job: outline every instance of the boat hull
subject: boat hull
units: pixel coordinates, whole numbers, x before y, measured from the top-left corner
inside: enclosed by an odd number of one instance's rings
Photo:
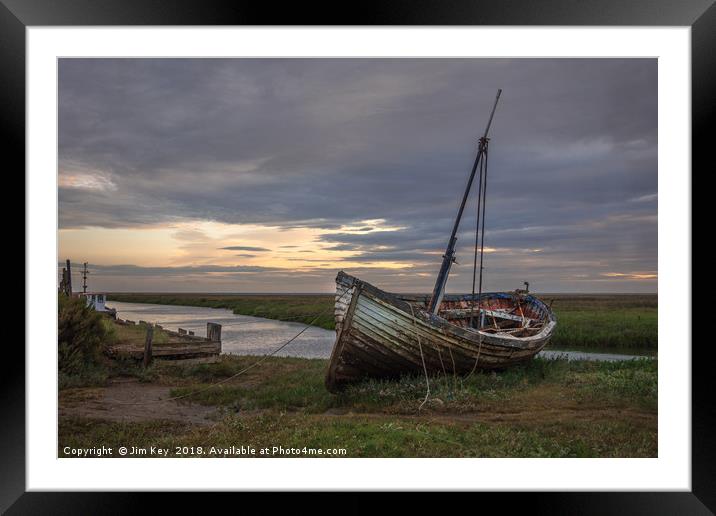
[[[477,369],[500,369],[530,360],[548,343],[557,322],[546,306],[538,306],[545,323],[543,329],[536,334],[525,338],[497,335],[462,327],[424,310],[418,296],[410,302],[405,298],[385,292],[367,283],[341,272],[338,276],[335,309],[337,338],[334,346],[326,379],[326,387],[333,392],[348,384],[366,377],[393,378],[408,374],[450,374],[463,375]]]

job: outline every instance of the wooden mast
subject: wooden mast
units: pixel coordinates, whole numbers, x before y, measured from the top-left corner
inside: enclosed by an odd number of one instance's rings
[[[500,95],[502,90],[498,89],[496,97],[484,134],[480,139],[477,154],[457,215],[442,263],[428,308],[430,312],[437,314],[442,299],[452,263],[455,261],[455,246],[457,238],[456,235],[476,171],[486,151],[487,145],[487,137]]]

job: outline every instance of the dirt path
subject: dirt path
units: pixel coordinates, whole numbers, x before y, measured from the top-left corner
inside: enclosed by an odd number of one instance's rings
[[[134,422],[156,420],[167,420],[178,421],[190,424],[208,425],[213,423],[211,416],[216,412],[215,408],[182,401],[157,402],[170,397],[170,387],[142,383],[134,379],[112,379],[107,387],[66,389],[60,392],[59,405],[59,417],[73,416],[108,420],[113,421]]]

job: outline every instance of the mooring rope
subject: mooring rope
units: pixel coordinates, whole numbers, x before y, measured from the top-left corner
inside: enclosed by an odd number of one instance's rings
[[[267,319],[273,321],[290,322],[301,323],[301,321],[314,316],[311,314],[309,315],[305,315],[293,317],[279,318],[281,319],[262,316],[261,315],[249,316],[247,317],[253,317],[259,319]],[[234,323],[221,324],[222,328],[229,328],[239,326],[243,326],[249,324],[260,324],[265,322],[263,321],[254,321],[242,321]],[[235,314],[238,315],[245,315],[243,314]]]
[[[294,341],[307,330],[321,317],[335,308],[333,305],[320,313],[299,332],[288,340],[285,343],[238,372],[222,380],[213,383],[201,389],[196,390],[186,394],[172,397],[155,400],[150,400],[135,402],[116,402],[117,405],[145,405],[180,400],[198,394],[205,392],[218,385],[223,384],[243,374],[277,353]],[[348,287],[336,300],[336,302],[342,299],[353,287]]]
[[[407,303],[410,307],[413,320],[414,327],[420,352],[423,369],[425,375],[426,385],[426,394],[424,399],[418,408],[419,412],[427,401],[430,395],[430,388],[429,377],[426,366],[420,337],[418,330],[416,318],[415,317],[413,305],[411,303]]]
[[[303,320],[313,317],[315,314],[308,314],[282,318],[273,318],[260,315],[234,314],[235,315],[250,317],[258,319],[268,319],[273,321],[290,322],[295,322],[299,323]],[[250,324],[260,324],[265,322],[263,321],[252,320],[250,321],[241,321],[233,323],[221,323],[222,328],[228,328]],[[158,325],[165,329],[164,327],[173,323],[169,322],[164,322],[160,321],[152,324],[152,325],[156,326]],[[186,329],[189,329],[188,325]]]

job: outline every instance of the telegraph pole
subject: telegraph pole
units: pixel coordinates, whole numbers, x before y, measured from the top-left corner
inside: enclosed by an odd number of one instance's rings
[[[83,282],[83,293],[87,293],[87,276],[89,272],[87,268],[88,263],[84,261],[82,274]]]

